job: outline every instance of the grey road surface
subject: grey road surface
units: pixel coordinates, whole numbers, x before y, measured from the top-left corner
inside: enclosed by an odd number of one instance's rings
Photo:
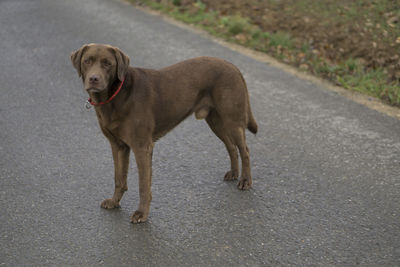
[[[354,103],[330,91],[225,48],[206,38],[168,23],[118,0],[57,1],[53,0],[0,0],[0,169],[0,266],[286,266],[290,265],[309,266],[400,266],[400,121],[386,116]],[[247,81],[254,114],[259,125],[257,137],[248,132],[247,139],[252,159],[253,189],[246,192],[237,191],[235,183],[222,181],[229,166],[228,156],[223,145],[212,133],[205,122],[189,118],[155,145],[153,169],[153,201],[148,224],[132,225],[129,218],[138,205],[137,170],[132,156],[129,174],[129,189],[121,203],[121,209],[111,211],[100,209],[100,202],[113,193],[113,166],[109,145],[99,129],[94,111],[84,109],[86,94],[69,58],[70,52],[89,42],[109,43],[119,47],[129,55],[134,66],[160,68],[184,59],[202,55],[221,57],[234,63],[241,69]]]

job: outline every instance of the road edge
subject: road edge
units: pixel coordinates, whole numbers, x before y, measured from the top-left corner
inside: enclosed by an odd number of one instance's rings
[[[134,5],[126,0],[121,0],[125,3],[128,4],[141,11],[151,15],[159,17],[168,23],[178,27],[200,35],[222,46],[258,61],[272,66],[288,73],[300,79],[309,81],[318,86],[329,90],[335,92],[340,95],[357,103],[389,116],[400,120],[400,109],[389,105],[377,98],[363,94],[358,92],[345,89],[342,87],[335,85],[328,81],[304,72],[300,71],[296,68],[278,61],[278,60],[266,54],[237,44],[231,43],[216,37],[197,27],[177,20],[159,11],[157,11],[145,6],[140,6]]]

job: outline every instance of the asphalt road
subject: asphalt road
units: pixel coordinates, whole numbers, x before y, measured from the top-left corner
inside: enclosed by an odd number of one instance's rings
[[[328,90],[232,51],[206,38],[168,23],[117,0],[58,1],[50,0],[0,0],[0,154],[0,228],[0,266],[7,266],[225,266],[284,266],[291,265],[314,266],[400,266],[400,121],[354,103]],[[236,183],[222,181],[230,163],[224,146],[211,132],[205,122],[189,118],[155,145],[153,163],[153,200],[148,223],[132,225],[129,218],[138,205],[137,171],[132,156],[129,174],[129,189],[121,203],[121,209],[112,211],[100,209],[100,202],[113,193],[113,166],[110,148],[98,127],[94,111],[84,109],[86,94],[77,75],[70,62],[70,52],[89,42],[109,43],[119,47],[129,55],[134,66],[160,68],[184,59],[202,55],[221,57],[234,63],[241,69],[247,81],[253,110],[260,129],[257,135],[247,134],[252,161],[253,189],[247,192],[236,190]]]

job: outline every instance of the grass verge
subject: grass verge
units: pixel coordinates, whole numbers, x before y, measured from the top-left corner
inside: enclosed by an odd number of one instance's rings
[[[356,91],[379,98],[391,105],[400,107],[400,83],[397,81],[391,81],[384,69],[378,67],[374,69],[366,68],[361,60],[351,58],[347,58],[341,62],[333,62],[321,55],[306,43],[300,43],[293,37],[288,32],[278,31],[274,33],[264,31],[258,26],[250,22],[250,20],[239,15],[221,15],[218,11],[209,10],[203,2],[199,1],[195,2],[190,8],[182,7],[180,0],[163,1],[147,0],[128,0],[135,4],[144,4],[149,7],[167,14],[176,19],[199,27],[205,30],[211,34],[227,41],[236,43],[268,54],[288,64],[296,66],[301,70],[329,80],[335,84],[343,87],[347,89]]]

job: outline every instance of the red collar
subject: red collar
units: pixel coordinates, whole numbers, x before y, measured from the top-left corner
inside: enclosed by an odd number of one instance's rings
[[[106,104],[113,100],[117,95],[120,91],[123,85],[125,78],[121,83],[119,87],[109,99],[104,102],[97,102],[99,103],[93,102],[91,98],[89,98],[87,102],[94,106],[97,106]]]

